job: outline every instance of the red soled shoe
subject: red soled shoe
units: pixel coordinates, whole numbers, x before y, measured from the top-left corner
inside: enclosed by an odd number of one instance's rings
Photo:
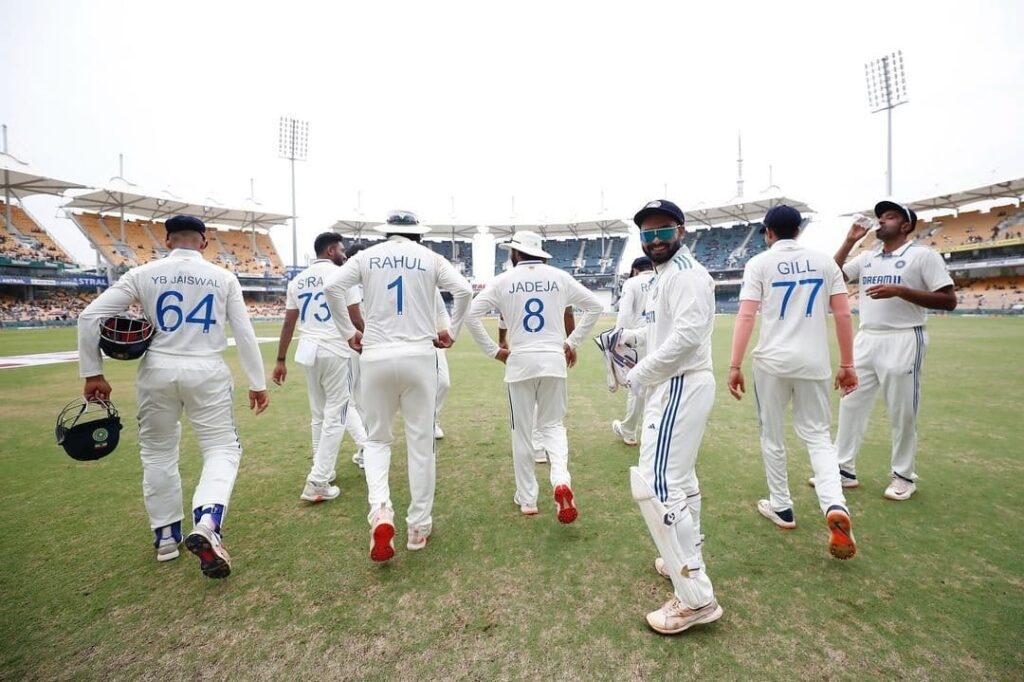
[[[564,524],[569,524],[575,521],[578,515],[578,511],[573,502],[573,493],[569,486],[563,484],[555,487],[554,492],[554,499],[558,507],[557,515],[560,522]]]

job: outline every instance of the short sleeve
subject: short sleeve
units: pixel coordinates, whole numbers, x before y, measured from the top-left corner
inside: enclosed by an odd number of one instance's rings
[[[928,249],[926,256],[921,258],[921,275],[927,290],[933,292],[948,286],[953,285],[953,281],[949,275],[944,261],[941,255],[937,252]]]
[[[848,294],[847,284],[842,271],[834,261],[830,260],[828,270],[828,291],[830,296],[841,294]]]
[[[851,282],[859,279],[861,272],[864,258],[868,256],[868,251],[857,256],[843,265],[842,272],[846,279]]]
[[[286,304],[286,309],[289,310],[294,309],[298,309],[297,297],[295,293],[295,287],[291,284],[287,287]]]
[[[759,302],[763,301],[763,283],[760,274],[760,268],[757,260],[753,260],[748,262],[744,270],[743,280],[739,296],[739,300],[751,300]]]
[[[355,285],[346,292],[345,300],[346,306],[356,305],[362,303],[362,292],[361,285]]]

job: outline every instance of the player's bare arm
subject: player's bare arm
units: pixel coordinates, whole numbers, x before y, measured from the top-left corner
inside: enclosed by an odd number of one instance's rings
[[[745,379],[741,367],[753,329],[756,315],[760,306],[756,300],[741,300],[733,333],[731,359],[727,384],[731,395],[737,400],[741,400],[745,391]]]
[[[854,223],[849,230],[845,239],[835,254],[834,259],[838,266],[842,268],[856,244],[866,235],[868,231],[866,227],[858,223]]]
[[[358,304],[352,304],[348,306],[349,315],[353,326],[359,331],[361,332],[365,331],[365,322],[361,313],[361,306]]]
[[[280,336],[276,362],[272,375],[272,379],[275,384],[281,385],[285,382],[287,374],[286,362],[286,358],[289,347],[294,334],[294,331],[299,314],[299,309],[286,309],[285,318]]]
[[[85,378],[83,393],[84,397],[88,400],[109,400],[112,389],[110,385],[106,380],[103,374]]]
[[[915,289],[903,285],[887,284],[870,286],[865,292],[871,299],[885,299],[897,297],[919,306],[930,309],[952,311],[957,307],[957,300],[954,287],[950,285],[933,292]]]
[[[840,354],[840,366],[837,372],[834,384],[835,388],[841,391],[844,396],[855,390],[859,385],[859,379],[854,368],[853,337],[853,327],[848,295],[840,293],[830,297],[829,304],[835,324],[836,335]]]

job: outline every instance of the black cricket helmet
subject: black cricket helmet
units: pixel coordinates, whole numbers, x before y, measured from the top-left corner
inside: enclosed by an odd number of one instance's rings
[[[55,429],[56,440],[71,458],[80,461],[95,461],[112,453],[117,447],[122,426],[117,409],[111,402],[99,399],[87,400],[82,396],[66,404],[58,416]]]
[[[151,322],[144,317],[127,314],[123,314],[105,319],[101,325],[99,346],[108,357],[120,360],[131,360],[139,358],[145,353],[151,342],[155,329]]]

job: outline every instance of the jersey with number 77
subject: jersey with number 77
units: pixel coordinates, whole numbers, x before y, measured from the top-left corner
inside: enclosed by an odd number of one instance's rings
[[[760,302],[761,322],[759,341],[752,354],[755,363],[771,374],[785,378],[822,380],[831,376],[828,333],[828,316],[831,295],[848,293],[841,270],[830,255],[801,246],[794,239],[776,241],[769,250],[751,258],[745,266],[740,299]]]

